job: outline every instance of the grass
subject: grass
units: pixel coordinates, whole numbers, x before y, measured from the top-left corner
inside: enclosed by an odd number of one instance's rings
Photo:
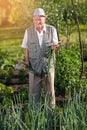
[[[4,50],[2,51],[7,51],[13,56],[14,56],[18,53],[21,52],[21,48],[22,50],[21,46],[23,38],[24,33],[24,29],[22,28],[10,27],[6,28],[8,27],[4,28],[6,27],[2,28],[0,28],[0,49]]]
[[[41,101],[39,104],[31,106],[29,102],[29,99],[25,107],[22,106],[21,101],[22,97],[18,98],[17,102],[15,102],[15,105],[12,101],[9,107],[9,105],[5,103],[0,109],[0,128],[2,128],[2,130],[38,130],[86,130],[87,128],[87,103],[85,102],[86,92],[83,98],[80,92],[78,93],[74,93],[74,95],[72,99],[70,95],[68,102],[62,110],[59,106],[56,106],[54,109],[50,106],[48,106],[46,100],[45,101],[43,105]],[[20,101],[20,105],[19,103]]]

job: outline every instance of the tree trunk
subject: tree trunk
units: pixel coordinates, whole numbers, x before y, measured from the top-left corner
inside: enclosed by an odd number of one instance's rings
[[[83,73],[83,49],[81,37],[81,32],[80,31],[78,18],[74,4],[74,1],[72,0],[71,1],[73,8],[75,19],[74,19],[76,23],[78,31],[79,41],[80,45],[80,49],[81,61],[81,70],[80,79],[82,77]]]

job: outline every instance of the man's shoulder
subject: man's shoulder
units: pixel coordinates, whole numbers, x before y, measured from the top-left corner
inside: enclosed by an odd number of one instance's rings
[[[33,24],[32,26],[29,27],[25,30],[29,31],[34,29],[34,28]]]

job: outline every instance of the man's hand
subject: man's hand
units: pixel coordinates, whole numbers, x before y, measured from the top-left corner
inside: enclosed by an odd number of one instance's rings
[[[58,47],[58,45],[53,45],[52,44],[51,49],[55,51],[58,50],[59,45]]]
[[[60,47],[62,42],[63,42],[63,40],[59,40],[57,45],[53,44],[51,47],[51,49],[55,51],[59,50]]]

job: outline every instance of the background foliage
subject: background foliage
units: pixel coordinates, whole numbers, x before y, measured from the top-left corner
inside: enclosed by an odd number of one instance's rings
[[[87,61],[87,4],[87,0],[59,0],[61,1],[55,0],[31,0],[33,1],[27,0],[0,0],[0,128],[3,130],[22,130],[20,129],[29,130],[76,130],[87,130]],[[10,85],[14,69],[14,65],[20,61],[24,62],[25,61],[24,57],[24,53],[21,47],[22,42],[25,28],[32,24],[32,13],[36,7],[41,7],[45,10],[47,17],[47,23],[53,25],[57,28],[59,40],[64,39],[59,51],[57,53],[57,57],[55,77],[55,88],[57,96],[68,96],[68,99],[63,101],[62,108],[58,103],[54,109],[48,106],[45,99],[43,106],[43,98],[37,107],[35,104],[32,108],[29,103],[28,92],[28,87],[20,88],[20,93],[14,93],[14,88]],[[81,64],[80,46],[79,39],[79,35],[76,17],[77,14],[78,19],[82,46],[83,51],[84,63],[84,72],[80,80]],[[19,72],[19,80],[21,83],[25,81],[24,76],[25,78],[25,67]],[[2,78],[7,81],[8,84],[2,84]],[[72,5],[72,1],[74,2],[75,12]],[[76,10],[76,14],[75,13]]]

